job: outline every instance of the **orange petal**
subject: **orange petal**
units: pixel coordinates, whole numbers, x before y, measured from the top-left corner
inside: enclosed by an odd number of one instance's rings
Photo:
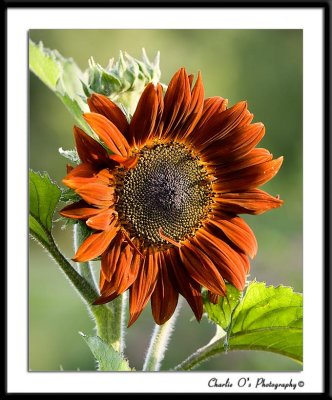
[[[257,242],[254,234],[250,228],[242,218],[238,217],[228,217],[224,214],[216,213],[214,215],[218,220],[212,219],[207,222],[207,226],[212,226],[216,229],[211,229],[216,235],[222,239],[220,236],[219,230],[233,243],[249,257],[254,258],[257,252]]]
[[[83,185],[76,189],[76,193],[80,195],[86,202],[93,205],[106,207],[114,205],[114,194],[115,188],[107,186],[103,184],[97,183],[89,183],[84,185]]]
[[[232,249],[228,244],[214,236],[213,234],[205,229],[201,229],[196,233],[196,237],[192,241],[205,252],[214,263],[219,272],[222,276],[225,279],[238,289],[242,291],[245,285],[247,265],[246,263],[239,253]]]
[[[124,238],[120,230],[112,241],[110,248],[102,254],[101,261],[101,274],[107,282],[111,281],[112,277],[115,272],[118,259],[120,255]],[[103,294],[104,288],[100,283],[100,289]]]
[[[205,287],[212,292],[219,295],[224,295],[226,292],[226,288],[225,283],[223,279],[214,264],[206,254],[202,252],[199,248],[194,246],[188,241],[186,241],[179,251],[181,259],[189,274],[201,285]]]
[[[104,211],[102,210],[104,209],[90,207],[87,203],[81,200],[81,201],[71,204],[65,207],[60,211],[60,215],[61,215],[68,218],[77,219],[86,219],[96,215]]]
[[[70,171],[62,181],[65,185],[72,189],[76,189],[83,184],[96,181],[95,176],[96,172],[97,172],[95,168],[90,164],[86,163],[82,163]]]
[[[247,107],[247,103],[243,101],[236,104],[232,107],[220,113],[216,114],[209,120],[207,124],[200,129],[196,134],[191,136],[191,139],[195,147],[201,151],[213,142],[222,138],[226,135],[232,130],[237,127],[246,115]]]
[[[221,97],[213,97],[205,99],[204,101],[202,114],[195,128],[195,130],[196,134],[207,125],[211,122],[212,118],[219,114],[227,108],[228,100]]]
[[[153,83],[149,83],[144,90],[141,96],[131,121],[129,130],[130,144],[140,147],[146,143],[149,138],[156,130],[159,124],[161,115],[160,108],[163,105],[158,102],[162,98],[157,93],[163,90],[159,83],[156,88]]]
[[[203,303],[201,293],[201,285],[191,278],[186,269],[183,265],[181,260],[177,249],[170,249],[166,254],[165,258],[169,260],[169,271],[170,277],[174,286],[179,293],[186,299],[194,314],[197,320],[200,321],[202,317],[203,311]]]
[[[164,108],[162,120],[163,124],[163,131],[161,135],[162,138],[167,138],[175,134],[175,130],[180,124],[182,120],[186,117],[191,101],[191,97],[190,86],[188,76],[184,68],[181,68],[173,77],[170,82],[166,91],[164,101]]]
[[[120,227],[113,227],[108,230],[99,233],[95,233],[89,236],[82,244],[79,248],[74,257],[73,260],[77,262],[83,262],[88,261],[94,259],[99,256],[105,251],[112,240],[115,236],[119,228]]]
[[[201,73],[199,72],[196,82],[191,94],[191,102],[187,114],[186,118],[183,122],[183,126],[181,128],[179,132],[176,136],[176,139],[183,140],[188,137],[195,127],[197,123],[201,117],[203,109],[204,101],[204,87],[202,82]]]
[[[113,209],[106,209],[106,210],[99,214],[89,218],[86,222],[86,225],[93,229],[100,230],[106,230],[108,229],[110,224],[116,219]]]
[[[108,147],[113,153],[120,155],[127,158],[130,150],[129,145],[126,139],[114,124],[102,115],[95,113],[84,113],[83,116],[93,130]]]
[[[224,176],[221,171],[215,175],[219,178],[213,185],[213,190],[220,193],[244,191],[255,188],[262,185],[272,179],[278,173],[283,161],[283,157],[279,157],[278,159],[273,160],[254,165],[248,166],[239,170],[235,170]],[[243,162],[248,163],[248,160]]]
[[[74,125],[73,131],[74,129],[74,134],[77,151],[79,156],[82,163],[88,163],[93,165],[98,164],[107,165],[109,158],[107,152],[99,143],[89,136],[82,130],[78,127]]]
[[[164,256],[162,252],[160,252],[159,263],[159,272],[157,281],[155,289],[151,297],[151,302],[152,312],[154,319],[157,324],[161,325],[171,318],[176,308],[178,300],[178,292],[174,288],[169,276],[168,266],[165,260]]]
[[[158,253],[154,253],[150,254],[147,254],[141,267],[138,273],[137,278],[130,288],[130,318],[128,323],[128,327],[132,325],[137,319],[143,310],[150,298],[155,287],[158,270]]]
[[[264,124],[257,123],[247,126],[238,127],[233,130],[221,140],[214,142],[202,151],[202,158],[210,164],[214,164],[221,165],[230,162],[230,163],[237,159],[242,157],[251,151],[260,141],[263,137],[265,132]]]
[[[107,97],[103,95],[95,93],[87,100],[89,107],[91,112],[95,112],[104,116],[116,126],[120,132],[122,132],[126,136],[127,131],[129,126],[126,118],[124,114],[120,108]]]
[[[215,202],[216,200],[220,206],[220,209],[226,212],[231,212],[235,214],[239,214],[244,213],[256,215],[261,214],[271,209],[280,207],[284,202],[277,197],[274,197],[267,193],[259,189],[252,189],[246,192],[234,193],[226,193],[222,194],[215,198]]]

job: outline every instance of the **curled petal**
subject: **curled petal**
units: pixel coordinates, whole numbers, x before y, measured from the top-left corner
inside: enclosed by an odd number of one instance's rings
[[[89,106],[91,112],[97,113],[102,115],[114,124],[118,129],[121,132],[126,136],[127,131],[129,126],[126,118],[124,114],[118,106],[107,97],[103,95],[95,93],[89,98],[88,98],[87,102]]]
[[[130,149],[129,145],[126,139],[115,125],[104,116],[96,113],[84,113],[83,116],[93,130],[108,147],[112,152],[119,155],[124,157],[128,157]]]
[[[212,219],[205,224],[213,229],[216,234],[216,236],[220,237],[220,233],[217,231],[220,231],[233,243],[242,251],[247,255],[252,258],[254,258],[257,252],[257,242],[253,232],[243,219],[239,217],[229,217],[224,214],[215,213],[216,219]]]
[[[77,151],[79,156],[82,163],[88,163],[94,165],[99,164],[103,165],[107,165],[109,161],[109,158],[106,150],[96,141],[85,133],[83,130],[76,126],[72,129],[74,130],[74,134]]]
[[[267,193],[259,189],[252,189],[245,192],[233,193],[227,193],[221,194],[214,200],[220,205],[220,209],[226,212],[230,212],[235,214],[239,214],[243,213],[256,215],[261,214],[271,209],[280,207],[284,202],[278,198],[280,197],[274,197]]]

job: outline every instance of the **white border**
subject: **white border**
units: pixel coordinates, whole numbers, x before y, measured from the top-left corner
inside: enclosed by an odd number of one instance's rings
[[[322,293],[323,265],[322,242],[323,222],[323,162],[323,79],[322,75],[323,45],[323,11],[319,9],[104,9],[8,9],[8,130],[7,134],[8,144],[8,273],[8,392],[84,392],[213,392],[277,392],[272,389],[238,388],[236,383],[240,377],[247,376],[254,382],[258,376],[276,382],[305,381],[304,387],[289,392],[322,392],[323,367],[322,352],[323,296],[312,296],[312,277],[314,272],[315,293]],[[155,373],[152,378],[150,373],[48,373],[27,373],[27,339],[26,335],[27,319],[27,233],[23,228],[27,220],[24,205],[27,194],[26,166],[27,162],[27,73],[28,69],[27,40],[28,29],[116,29],[133,28],[230,29],[304,29],[304,248],[304,371],[295,373],[213,373],[209,372],[181,373]],[[234,384],[232,388],[208,388],[208,380],[215,376],[222,383],[228,376]]]

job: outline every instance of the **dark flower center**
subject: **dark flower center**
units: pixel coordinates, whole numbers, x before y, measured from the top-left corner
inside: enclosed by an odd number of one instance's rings
[[[145,246],[157,245],[162,246],[168,242],[160,236],[160,228],[165,236],[177,242],[194,233],[201,226],[202,220],[206,217],[211,200],[212,187],[207,178],[207,173],[203,166],[187,147],[178,143],[158,144],[151,147],[145,147],[140,151],[137,165],[124,173],[123,177],[119,181],[117,211],[122,222],[132,235],[141,239]]]

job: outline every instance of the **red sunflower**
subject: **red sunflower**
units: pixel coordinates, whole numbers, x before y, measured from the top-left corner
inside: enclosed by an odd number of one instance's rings
[[[236,215],[242,213],[259,214],[282,205],[282,201],[257,188],[275,176],[281,166],[283,157],[274,160],[268,150],[255,147],[265,134],[263,123],[251,123],[253,116],[248,110],[246,102],[240,102],[228,109],[226,99],[218,97],[204,99],[204,90],[200,73],[193,87],[193,77],[182,68],[173,77],[164,96],[161,85],[148,84],[141,96],[130,124],[120,108],[105,96],[94,94],[87,100],[91,111],[83,116],[98,137],[100,144],[77,127],[73,127],[76,144],[81,163],[67,174],[63,182],[80,196],[81,200],[64,208],[60,214],[68,218],[83,220],[93,233],[79,247],[74,259],[79,263],[101,257],[100,296],[94,304],[105,304],[130,289],[130,318],[128,326],[135,322],[150,299],[154,318],[157,324],[163,324],[171,317],[177,305],[179,293],[185,298],[199,321],[202,316],[203,308],[201,288],[206,288],[213,302],[226,293],[225,280],[238,289],[243,290],[249,269],[249,259],[256,255],[257,244],[254,234],[244,220]]]

